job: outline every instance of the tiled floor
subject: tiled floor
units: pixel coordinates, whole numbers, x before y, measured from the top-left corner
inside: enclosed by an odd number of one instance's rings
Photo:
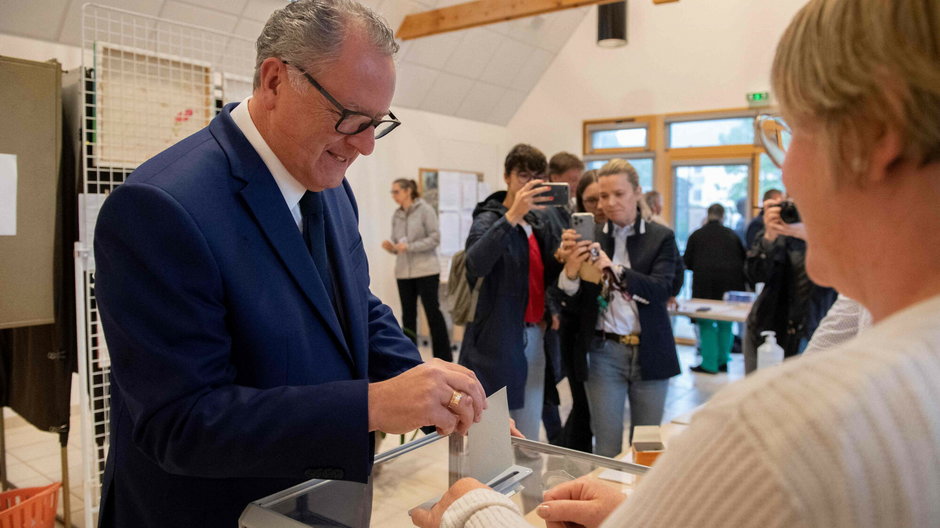
[[[38,431],[8,409],[4,409],[6,433],[6,460],[9,480],[18,487],[40,486],[62,480],[60,450],[57,435]],[[730,382],[743,377],[743,362],[740,355],[733,355],[728,374],[708,375],[688,372],[689,365],[698,364],[692,347],[679,347],[680,360],[684,372],[671,380],[664,421],[669,421],[693,410]],[[73,525],[80,528],[84,527],[80,434],[80,418],[77,401],[73,403],[72,433],[67,451],[72,519]],[[567,381],[558,384],[562,402],[561,415],[566,416],[571,404]],[[398,444],[397,438],[391,437],[387,443],[389,448]],[[430,358],[430,351],[422,346],[422,353],[426,358]],[[63,502],[60,496],[59,511],[61,516]]]
[[[8,409],[4,409],[5,423],[6,463],[8,480],[18,488],[45,486],[54,482],[62,482],[62,461],[58,435],[40,431]],[[81,448],[78,443],[80,418],[77,405],[74,405],[71,421],[73,430],[67,449],[71,519],[73,526],[85,527],[83,516],[81,468],[82,460]],[[64,496],[60,495],[58,503],[58,515],[63,516]]]

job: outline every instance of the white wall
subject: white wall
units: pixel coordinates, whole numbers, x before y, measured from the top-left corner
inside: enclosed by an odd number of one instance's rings
[[[492,190],[503,189],[502,164],[506,152],[507,133],[504,127],[421,111],[402,108],[392,108],[404,125],[376,143],[376,149],[371,156],[359,158],[348,171],[347,176],[356,194],[360,211],[360,229],[370,265],[373,292],[398,312],[400,306],[394,275],[394,257],[381,249],[380,244],[390,236],[392,214],[396,206],[390,195],[391,183],[398,178],[418,179],[418,168],[454,169],[483,172]]]
[[[57,59],[62,65],[62,69],[69,70],[81,66],[81,48],[51,42],[3,34],[0,34],[0,55],[42,62],[52,59]]]
[[[563,149],[578,154],[582,153],[582,120],[625,116],[744,107],[746,92],[770,90],[769,74],[776,43],[792,17],[806,0],[681,0],[676,3],[654,5],[651,0],[630,0],[628,6],[628,46],[606,50],[596,46],[597,7],[588,14],[509,124],[509,138],[531,143],[550,155]]]

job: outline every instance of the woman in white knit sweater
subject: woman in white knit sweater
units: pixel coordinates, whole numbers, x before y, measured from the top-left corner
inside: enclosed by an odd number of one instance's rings
[[[537,512],[554,528],[565,520],[585,526],[866,527],[936,526],[940,521],[940,320],[940,100],[940,3],[936,0],[811,0],[795,17],[779,44],[773,68],[773,87],[793,136],[783,164],[784,182],[800,210],[807,232],[809,274],[815,282],[832,286],[868,308],[875,324],[852,340],[826,351],[762,371],[721,391],[695,417],[688,430],[674,442],[627,500],[596,481],[579,479],[549,491]],[[457,483],[432,510],[414,511],[412,518],[418,526],[527,526],[509,500],[468,479]]]

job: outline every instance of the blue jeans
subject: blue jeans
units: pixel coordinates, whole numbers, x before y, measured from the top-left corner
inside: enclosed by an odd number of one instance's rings
[[[543,344],[543,330],[538,326],[525,326],[525,347],[524,352],[527,362],[527,373],[524,400],[524,405],[521,409],[510,410],[510,414],[520,432],[528,439],[538,441],[540,429],[544,395],[545,355]]]
[[[625,345],[595,336],[590,346],[588,358],[588,380],[585,385],[590,411],[591,425],[595,438],[594,454],[612,457],[622,452],[624,425],[624,407],[629,397],[630,427],[638,425],[661,425],[669,380],[642,380],[638,359],[638,347]]]

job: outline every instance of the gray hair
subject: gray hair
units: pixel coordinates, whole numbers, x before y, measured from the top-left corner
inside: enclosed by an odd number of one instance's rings
[[[260,66],[267,58],[275,57],[306,70],[312,75],[321,74],[324,67],[337,59],[350,27],[359,26],[378,52],[393,56],[400,47],[394,39],[394,33],[382,17],[369,8],[351,0],[297,0],[274,12],[268,20],[256,42],[257,57],[253,83],[254,90],[260,86]],[[306,85],[295,71],[289,77],[296,88],[305,89]]]

